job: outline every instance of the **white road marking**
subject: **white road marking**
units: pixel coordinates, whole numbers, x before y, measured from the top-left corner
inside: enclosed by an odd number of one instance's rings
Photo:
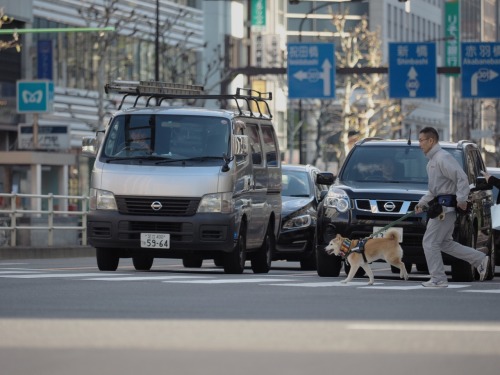
[[[0,275],[0,277],[9,278],[35,279],[38,278],[69,278],[82,277],[103,276],[107,276],[111,277],[116,276],[123,276],[126,274],[119,274],[111,273],[107,274],[99,273],[67,273],[63,274],[37,274],[15,275]]]
[[[478,293],[485,293],[496,294],[500,294],[500,289],[497,289],[493,290],[465,290],[460,292]]]
[[[267,284],[265,285],[282,286],[291,286],[296,287],[294,286],[303,287],[329,287],[336,286],[340,287],[353,286],[366,286],[368,282],[357,282],[341,283],[340,281],[337,281],[333,282],[316,282],[294,283],[272,284]]]
[[[203,284],[223,284],[246,283],[264,283],[281,281],[285,282],[290,281],[294,281],[289,279],[281,279],[259,278],[250,278],[246,279],[240,278],[242,279],[226,279],[204,280],[189,280],[175,281],[177,280],[169,281],[162,281],[168,283],[182,283]],[[273,285],[271,284],[265,284],[268,285]]]
[[[408,290],[427,289],[431,290],[438,289],[456,289],[470,287],[471,285],[454,284],[450,284],[449,283],[448,288],[433,288],[425,287],[421,285],[411,285],[405,286],[407,285],[395,286],[376,286],[378,285],[362,287],[365,288],[379,289],[392,290]]]
[[[103,278],[99,277],[95,278],[86,278],[82,280],[101,281],[133,281],[156,280],[168,280],[181,279],[206,278],[211,276],[197,276],[192,276],[133,276],[115,277],[111,278],[107,277]]]

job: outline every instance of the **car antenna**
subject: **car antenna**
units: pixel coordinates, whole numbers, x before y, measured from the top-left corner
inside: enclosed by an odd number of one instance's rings
[[[407,145],[410,146],[411,146],[411,127],[409,130],[409,135]]]

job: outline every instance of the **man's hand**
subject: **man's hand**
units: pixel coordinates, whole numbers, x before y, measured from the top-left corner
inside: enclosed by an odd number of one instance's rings
[[[418,205],[416,205],[415,208],[415,210],[414,210],[416,214],[422,213],[423,211],[423,207],[422,207]]]
[[[466,201],[464,202],[457,202],[457,207],[463,211],[466,211],[467,209],[467,203]]]

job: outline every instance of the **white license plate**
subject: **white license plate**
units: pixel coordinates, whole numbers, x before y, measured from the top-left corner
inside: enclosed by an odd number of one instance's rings
[[[157,248],[170,249],[170,234],[160,233],[141,233],[141,248]]]
[[[400,243],[403,242],[403,228],[397,227],[393,227],[376,235],[374,238],[379,238],[384,237],[387,231],[390,230],[395,230],[398,232],[399,236],[399,241]],[[373,233],[375,233],[382,229],[384,227],[373,227]]]

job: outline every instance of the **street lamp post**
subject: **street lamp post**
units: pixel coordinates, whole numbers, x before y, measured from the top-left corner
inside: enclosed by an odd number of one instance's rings
[[[300,124],[299,131],[299,163],[304,165],[303,150],[302,152],[303,134],[303,125],[304,125],[302,113],[302,99],[299,99],[299,116],[298,123]],[[308,16],[316,11],[325,7],[332,4],[330,3],[325,3],[313,8],[308,12],[305,15],[301,20],[299,26],[298,40],[300,44],[302,41],[302,30],[304,23]]]

